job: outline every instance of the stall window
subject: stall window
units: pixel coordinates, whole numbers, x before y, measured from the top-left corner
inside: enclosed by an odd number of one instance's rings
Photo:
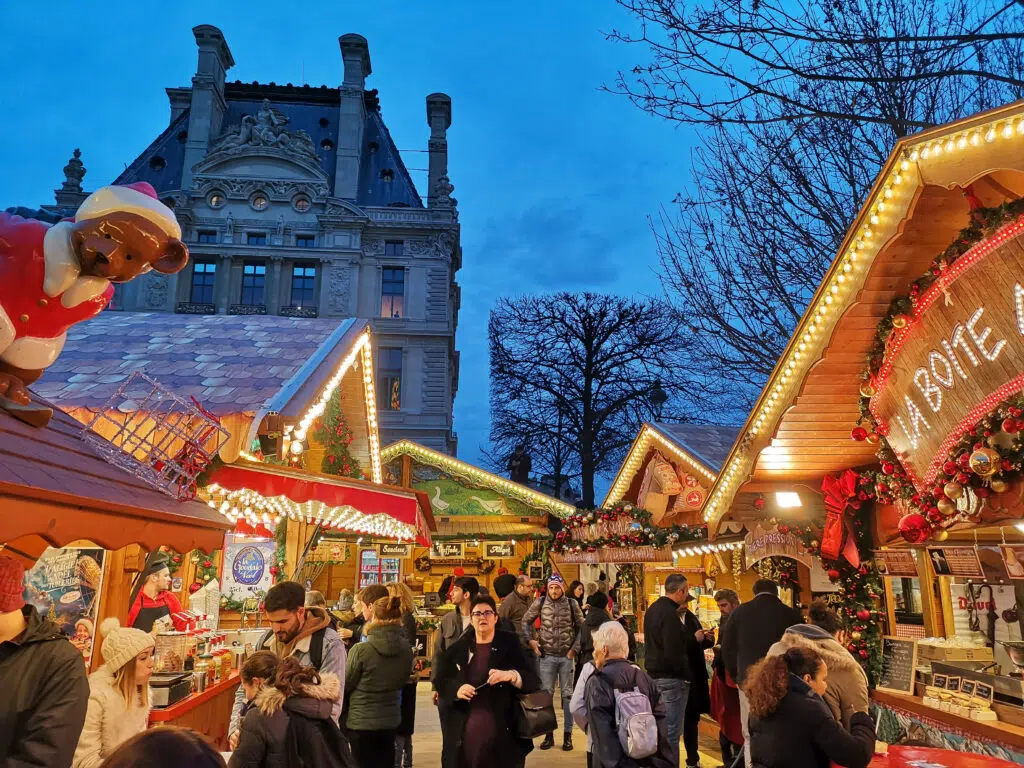
[[[193,269],[190,298],[191,303],[206,304],[214,304],[214,292],[216,265],[215,261],[196,260],[193,264]]]
[[[402,349],[381,347],[378,351],[378,382],[379,408],[383,410],[399,411],[401,406]]]
[[[262,305],[264,301],[264,295],[266,275],[266,265],[262,263],[246,262],[244,266],[241,294],[241,305]]]
[[[916,578],[893,578],[892,583],[895,619],[898,624],[924,625],[923,606],[921,596],[920,580]]]
[[[401,318],[404,314],[404,269],[400,267],[383,267],[382,272],[381,305],[381,317],[388,318]]]

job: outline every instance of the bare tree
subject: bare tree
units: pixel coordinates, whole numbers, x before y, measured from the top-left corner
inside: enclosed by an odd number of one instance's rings
[[[614,89],[651,114],[697,127],[698,148],[693,152],[691,184],[653,222],[666,290],[680,323],[691,333],[691,353],[706,363],[699,371],[705,382],[728,390],[718,406],[718,418],[742,417],[778,358],[880,168],[898,137],[1021,97],[1024,87],[1024,7],[1020,2],[939,0],[707,0],[688,6],[667,0],[618,0],[639,21],[639,34],[612,31],[610,38],[643,46],[651,61],[619,75]]]
[[[642,424],[653,412],[652,395],[665,385],[667,360],[677,339],[678,327],[665,306],[659,302],[587,293],[562,293],[500,299],[491,314],[489,325],[491,388],[491,456],[508,456],[518,444],[527,443],[535,469],[549,470],[559,478],[580,478],[583,505],[594,506],[594,476],[614,468]]]

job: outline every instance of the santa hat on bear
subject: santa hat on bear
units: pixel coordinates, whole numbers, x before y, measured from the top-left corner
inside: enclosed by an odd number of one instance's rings
[[[115,185],[103,187],[90,194],[77,210],[75,220],[79,222],[98,218],[114,212],[125,212],[138,215],[157,225],[166,235],[180,240],[182,232],[172,210],[161,202],[154,188],[148,182],[137,182],[130,185]]]

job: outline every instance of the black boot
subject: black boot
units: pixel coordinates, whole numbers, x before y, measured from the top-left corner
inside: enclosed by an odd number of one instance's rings
[[[567,752],[573,750],[572,736],[571,732],[564,733],[564,742],[563,740],[562,750]]]
[[[542,742],[539,747],[542,750],[546,750],[551,749],[554,745],[554,740],[553,733],[548,733]]]

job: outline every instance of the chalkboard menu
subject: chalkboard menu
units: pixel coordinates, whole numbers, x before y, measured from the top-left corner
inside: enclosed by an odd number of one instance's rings
[[[916,672],[917,650],[917,641],[889,636],[884,636],[882,640],[882,669],[877,687],[878,689],[901,693],[913,694]]]

